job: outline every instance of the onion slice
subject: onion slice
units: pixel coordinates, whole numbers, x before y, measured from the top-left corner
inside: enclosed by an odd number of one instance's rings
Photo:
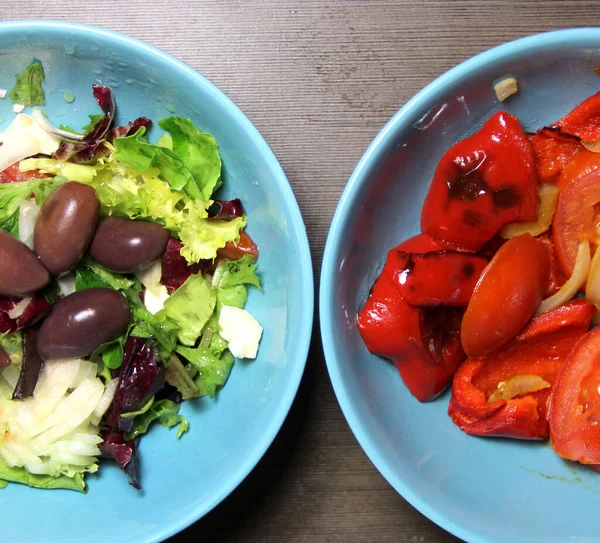
[[[75,142],[82,142],[86,136],[64,130],[57,127],[50,122],[40,110],[36,108],[32,112],[32,117],[43,129],[61,139],[66,141]]]
[[[531,374],[525,375],[518,375],[498,384],[498,388],[489,396],[488,401],[489,403],[503,399],[511,399],[517,396],[533,393],[550,387],[552,385],[539,376]]]
[[[591,302],[597,305],[600,305],[600,250],[596,250],[593,258],[592,258],[588,277],[586,285],[586,299]]]
[[[588,150],[594,153],[600,153],[600,141],[581,141],[580,144]]]
[[[534,222],[517,222],[508,224],[500,231],[500,235],[507,240],[517,236],[528,233],[535,237],[547,231],[551,224],[556,207],[558,198],[559,190],[556,185],[548,184],[538,187],[538,194],[540,201],[538,209],[538,219]]]
[[[574,297],[585,282],[590,271],[590,245],[587,239],[581,242],[578,248],[574,267],[572,275],[556,293],[542,301],[537,311],[538,315],[554,309],[568,302]]]

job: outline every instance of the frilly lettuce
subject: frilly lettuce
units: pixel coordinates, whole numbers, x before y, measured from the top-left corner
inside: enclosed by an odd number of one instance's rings
[[[181,254],[190,264],[205,259],[213,260],[219,248],[224,247],[228,241],[236,243],[239,239],[239,232],[246,224],[246,215],[227,221],[217,221],[208,219],[208,208],[211,201],[200,198],[192,199],[182,192],[174,192],[168,183],[159,177],[160,171],[153,166],[143,173],[126,164],[115,159],[113,153],[109,157],[99,160],[95,166],[77,165],[77,169],[68,170],[69,178],[95,187],[101,202],[103,214],[148,219],[161,223],[183,243]],[[34,158],[21,161],[20,170],[25,171],[37,169],[50,174],[67,174],[65,163],[56,160]]]

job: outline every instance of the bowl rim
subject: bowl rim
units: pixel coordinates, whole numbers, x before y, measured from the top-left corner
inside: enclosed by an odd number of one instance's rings
[[[338,258],[338,248],[343,242],[343,230],[354,206],[359,205],[358,196],[362,186],[399,131],[406,129],[431,96],[442,93],[445,88],[485,66],[528,49],[549,47],[567,43],[574,47],[586,45],[591,40],[596,40],[600,45],[600,27],[578,27],[538,33],[509,41],[474,55],[445,72],[424,87],[404,104],[383,127],[370,144],[357,164],[347,183],[336,208],[327,238],[322,263],[319,296],[319,318],[324,355],[330,379],[336,396],[346,420],[360,445],[376,468],[396,491],[423,515],[450,533],[472,543],[492,543],[490,539],[483,537],[466,524],[458,522],[440,508],[432,506],[421,496],[417,487],[409,484],[396,472],[380,451],[378,445],[371,440],[366,429],[360,422],[357,409],[343,384],[342,374],[345,362],[337,357],[333,323],[333,297],[336,286],[339,282],[339,274],[336,265]]]
[[[92,35],[135,49],[141,49],[172,66],[176,71],[183,72],[214,97],[222,106],[230,111],[241,128],[253,141],[268,164],[268,169],[276,180],[290,211],[286,219],[298,242],[297,264],[303,272],[300,290],[305,292],[302,314],[295,317],[294,328],[298,336],[293,363],[288,365],[290,376],[286,382],[282,400],[277,411],[272,414],[270,423],[256,440],[252,450],[247,452],[230,473],[227,484],[208,499],[189,508],[176,519],[163,525],[148,537],[129,539],[130,543],[156,543],[175,535],[203,517],[225,499],[247,476],[254,469],[274,440],[286,418],[298,391],[307,361],[312,335],[315,296],[312,259],[305,225],[294,192],[284,171],[274,153],[262,135],[246,115],[222,90],[198,72],[172,55],[150,44],[122,33],[97,26],[67,21],[34,19],[0,21],[0,32],[41,30],[62,31],[81,36]]]

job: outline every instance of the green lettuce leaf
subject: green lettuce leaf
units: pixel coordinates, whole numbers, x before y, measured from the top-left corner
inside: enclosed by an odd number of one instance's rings
[[[198,348],[189,348],[181,346],[177,347],[176,352],[185,358],[197,369],[200,379],[197,378],[195,382],[200,389],[205,388],[211,398],[215,395],[217,390],[223,386],[227,380],[234,362],[234,357],[227,348],[228,344],[217,332],[211,334],[210,344],[207,347],[203,346],[203,340]]]
[[[0,479],[5,481],[19,483],[38,488],[45,489],[65,489],[74,490],[85,493],[86,491],[86,485],[82,473],[75,473],[73,478],[63,475],[56,477],[49,475],[37,475],[27,472],[24,468],[8,466],[4,460],[0,456]]]
[[[133,279],[110,271],[106,269],[89,257],[85,257],[77,266],[75,270],[76,278],[75,287],[77,291],[98,287],[109,287],[115,290],[127,291],[128,289],[133,288],[139,293],[142,289],[141,284],[137,279]]]
[[[127,291],[126,294],[132,313],[132,320],[134,324],[130,334],[135,337],[149,338],[152,337],[157,341],[157,349],[163,361],[167,361],[174,350],[176,345],[179,328],[178,324],[166,316],[158,314],[154,315],[147,310],[139,297],[138,293],[132,288]]]
[[[12,364],[21,364],[23,356],[23,345],[21,332],[17,331],[18,332],[7,332],[1,335],[0,336],[0,345],[4,350],[11,360]]]
[[[184,190],[192,199],[202,195],[196,185],[193,177],[180,157],[168,148],[148,143],[144,137],[146,127],[141,127],[136,133],[130,136],[117,138],[114,141],[115,150],[113,158],[126,164],[140,172],[146,172],[152,168],[157,169],[159,177],[168,183],[173,190]]]
[[[165,371],[165,378],[166,382],[175,387],[181,394],[183,400],[199,397],[199,391],[194,381],[178,357],[174,354],[172,354],[168,361]]]
[[[28,199],[31,193],[29,182],[15,182],[11,183],[0,184],[0,228],[10,233],[15,236],[18,236],[19,205],[22,200]]]
[[[193,177],[202,197],[206,200],[210,199],[212,195],[221,183],[221,160],[216,141],[211,134],[200,132],[196,126],[187,118],[174,116],[158,121],[159,126],[168,132],[172,139],[172,149],[181,159]]]
[[[254,285],[261,290],[260,280],[256,274],[258,267],[251,255],[244,255],[241,259],[234,261],[223,260],[219,262],[213,276],[213,285],[217,290],[217,314],[219,314],[222,307],[225,305],[237,307],[243,309],[246,303],[248,296],[246,285]]]
[[[165,427],[170,428],[179,425],[176,436],[179,439],[189,428],[188,421],[181,415],[179,415],[179,405],[172,401],[167,399],[154,401],[148,409],[135,417],[132,430],[125,437],[129,440],[134,439],[147,432],[150,426],[154,422],[158,422]]]
[[[193,199],[181,192],[172,191],[170,185],[157,175],[157,170],[153,168],[141,173],[130,166],[114,159],[114,153],[107,158],[101,158],[95,166],[79,165],[77,170],[70,173],[72,180],[88,184],[94,187],[101,200],[101,214],[148,219],[162,224],[184,244],[180,254],[190,263],[196,263],[203,259],[214,259],[219,248],[224,247],[228,240],[236,244],[239,240],[239,231],[246,226],[247,219],[245,215],[230,221],[208,220],[208,210],[209,202],[199,198]],[[39,168],[42,172],[53,173],[64,170],[63,162],[50,159],[42,159],[49,161],[41,163],[34,159],[28,159],[20,166],[30,169]],[[36,193],[36,203],[41,204],[47,195],[43,190]]]
[[[16,81],[15,85],[8,95],[14,104],[21,104],[27,107],[32,106],[41,106],[45,105],[45,97],[42,85],[44,78],[44,71],[41,62],[35,58],[30,65],[22,72],[16,76]]]
[[[164,308],[157,315],[167,317],[179,325],[178,340],[185,345],[194,345],[202,330],[214,311],[216,303],[216,294],[209,281],[200,274],[192,274],[187,279],[164,303]]]

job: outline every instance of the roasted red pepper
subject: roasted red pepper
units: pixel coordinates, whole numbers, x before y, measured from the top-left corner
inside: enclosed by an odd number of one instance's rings
[[[257,261],[259,254],[259,248],[248,234],[244,230],[240,230],[240,238],[237,245],[230,241],[228,241],[224,247],[217,250],[217,257],[232,260],[238,260],[247,254],[251,255]]]
[[[529,439],[543,439],[548,436],[547,402],[551,387],[564,361],[575,344],[588,330],[595,308],[588,302],[578,299],[547,313],[534,317],[520,334],[502,349],[490,357],[482,359],[469,358],[459,368],[454,378],[448,413],[457,425],[468,434]]]
[[[576,136],[585,141],[600,141],[600,92],[591,96],[582,102],[568,114],[551,126],[559,128],[564,133]]]
[[[581,338],[575,346],[563,365],[555,381],[548,414],[550,423],[551,441],[554,449],[561,457],[589,465],[597,470],[600,459],[600,372],[600,328],[597,327]]]
[[[444,390],[451,380],[456,369],[464,357],[459,334],[462,308],[444,307],[418,308],[410,305],[399,295],[392,277],[397,272],[395,258],[388,258],[380,275],[373,286],[371,293],[364,307],[358,315],[358,329],[369,351],[389,359],[395,363],[403,380],[410,391],[419,401],[431,400]],[[390,253],[398,250],[418,254],[439,250],[439,245],[428,236],[420,235],[406,241],[394,249]],[[448,281],[440,275],[437,280]]]
[[[538,207],[537,182],[534,151],[526,135],[515,117],[505,112],[498,112],[491,117],[478,132],[452,146],[442,158],[437,168],[424,204],[421,217],[421,229],[450,248],[477,251],[506,224],[518,221],[536,221]]]
[[[548,183],[555,183],[558,179],[563,169],[583,148],[578,138],[564,134],[559,130],[555,130],[545,127],[529,137],[535,154],[538,179],[539,184]]]
[[[422,254],[394,249],[388,253],[388,261],[393,270],[392,279],[398,293],[406,302],[416,306],[434,306],[441,305],[464,306],[468,304],[475,286],[488,262],[486,258],[471,254],[446,250],[434,251]]]
[[[543,242],[547,247],[550,258],[551,265],[550,266],[550,277],[544,297],[549,297],[558,291],[568,279],[563,272],[561,265],[556,255],[553,238],[549,232],[547,232],[537,237],[537,239]]]

